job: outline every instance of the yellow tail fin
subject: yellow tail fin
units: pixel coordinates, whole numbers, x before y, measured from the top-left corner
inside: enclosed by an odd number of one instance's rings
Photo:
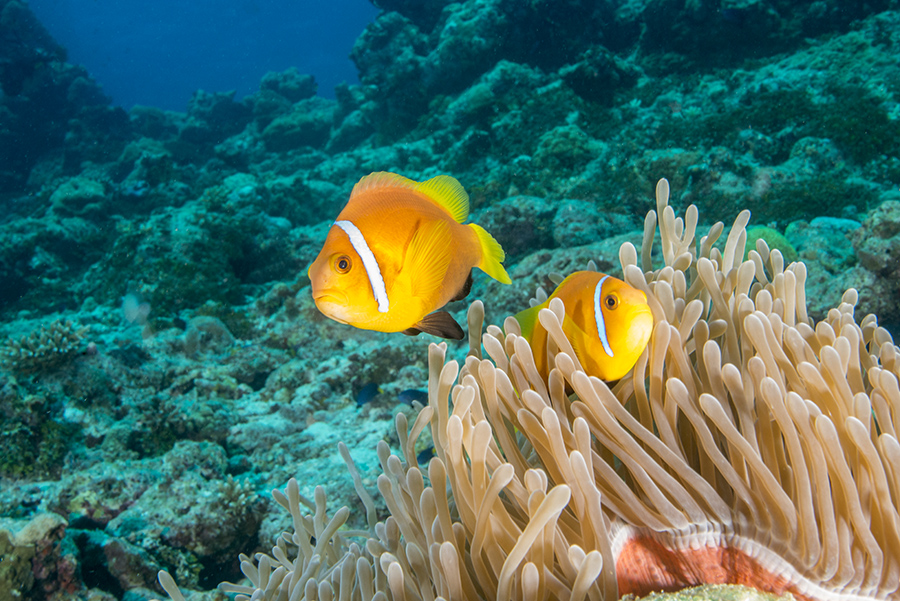
[[[511,284],[511,279],[501,263],[505,257],[505,253],[499,243],[485,230],[477,224],[468,224],[475,232],[482,251],[482,258],[477,267],[494,279],[505,284]]]

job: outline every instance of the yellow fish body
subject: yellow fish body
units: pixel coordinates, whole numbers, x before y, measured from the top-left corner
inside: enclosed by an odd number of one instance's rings
[[[561,299],[566,309],[562,327],[586,373],[606,381],[617,380],[626,374],[634,365],[648,343],[653,325],[653,318],[645,294],[616,278],[598,272],[580,271],[566,277],[545,302],[519,313],[515,317],[520,325],[523,336],[530,342],[539,372],[546,377],[550,369],[547,354],[547,332],[537,319],[539,310],[547,307],[553,298]]]
[[[468,195],[456,179],[444,174],[420,183],[392,173],[378,172],[362,178],[354,187],[348,202],[329,231],[324,245],[308,272],[317,309],[332,319],[360,328],[386,332],[404,332],[412,335],[424,332],[447,338],[462,339],[463,331],[447,312],[434,312],[448,302],[466,296],[471,282],[471,270],[477,267],[498,281],[509,284],[510,278],[501,263],[506,254],[491,235],[476,224],[463,224],[469,213]]]

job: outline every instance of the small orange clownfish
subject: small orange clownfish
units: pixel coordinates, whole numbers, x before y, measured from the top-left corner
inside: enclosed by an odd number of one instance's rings
[[[634,366],[649,340],[653,326],[653,318],[645,294],[619,279],[600,273],[580,270],[566,277],[545,302],[518,313],[515,317],[519,324],[523,335],[530,343],[538,370],[545,378],[549,371],[547,352],[547,331],[538,320],[539,310],[548,307],[553,297],[562,300],[566,309],[562,327],[586,373],[605,381],[612,381],[621,378]]]
[[[453,177],[442,175],[419,183],[393,173],[378,172],[364,177],[354,186],[347,204],[331,228],[322,249],[308,271],[316,307],[330,319],[364,329],[413,335],[423,332],[446,338],[461,339],[464,331],[446,311],[435,311],[451,301],[463,298],[470,292],[472,268],[477,267],[498,281],[509,284],[511,280],[501,263],[506,256],[500,245],[487,231],[475,224],[463,225],[469,214],[469,198],[462,185]]]

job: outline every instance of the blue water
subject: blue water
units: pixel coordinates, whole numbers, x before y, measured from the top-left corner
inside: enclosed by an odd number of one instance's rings
[[[123,2],[119,0],[30,0],[30,7],[57,41],[69,50],[68,61],[85,66],[115,103],[127,108],[137,104],[184,111],[192,93],[199,88],[211,92],[236,90],[239,98],[256,90],[264,73],[293,67],[316,76],[321,96],[332,97],[334,86],[342,82],[357,83],[357,72],[348,55],[357,37],[378,12],[368,0],[234,0],[230,1],[194,0],[155,0],[151,2]]]

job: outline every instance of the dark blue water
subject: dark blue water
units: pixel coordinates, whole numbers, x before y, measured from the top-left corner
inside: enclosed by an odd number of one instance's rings
[[[69,62],[84,65],[116,103],[126,108],[139,104],[183,111],[192,93],[199,88],[211,92],[236,90],[239,98],[256,90],[263,74],[293,66],[316,77],[320,96],[333,97],[333,87],[343,81],[357,83],[356,69],[348,57],[355,39],[378,12],[368,0],[156,0],[149,2],[124,2],[120,0],[30,0],[30,7],[59,43],[69,50]]]

